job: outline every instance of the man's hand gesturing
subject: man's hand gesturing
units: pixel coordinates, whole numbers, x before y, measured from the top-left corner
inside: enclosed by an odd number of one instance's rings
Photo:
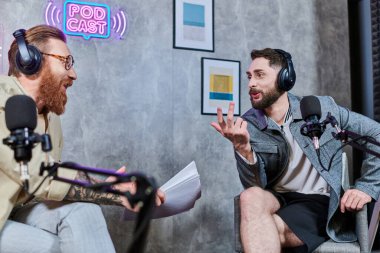
[[[233,116],[234,108],[234,104],[232,101],[229,105],[227,116],[227,121],[226,123],[223,117],[222,109],[218,107],[217,110],[217,116],[218,122],[212,122],[211,124],[219,133],[232,142],[234,149],[238,152],[248,160],[253,162],[253,157],[251,147],[249,140],[250,140],[250,136],[247,129],[247,122],[241,118],[237,118],[235,122]]]

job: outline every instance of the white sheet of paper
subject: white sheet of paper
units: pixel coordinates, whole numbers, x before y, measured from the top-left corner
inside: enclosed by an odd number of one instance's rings
[[[165,194],[166,198],[164,203],[160,206],[155,208],[152,219],[166,217],[181,213],[189,210],[194,207],[196,200],[200,198],[201,194],[201,187],[200,178],[194,161],[193,161],[168,181],[162,186],[160,188]],[[132,212],[125,208],[124,215],[124,220],[132,220],[136,218],[136,213]]]

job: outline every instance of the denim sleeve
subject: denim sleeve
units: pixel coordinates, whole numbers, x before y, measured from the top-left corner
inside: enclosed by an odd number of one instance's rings
[[[262,187],[259,174],[259,164],[261,163],[261,159],[257,156],[257,160],[255,164],[252,165],[243,160],[239,154],[235,151],[235,156],[237,163],[237,167],[239,175],[240,180],[242,184],[245,189],[254,186],[258,186]]]
[[[346,108],[338,106],[339,113],[340,117],[339,121],[340,125],[343,130],[347,130],[362,136],[366,136],[374,138],[378,142],[380,142],[380,124],[377,122],[365,116],[351,111]],[[364,152],[364,158],[361,169],[361,177],[355,181],[354,188],[355,188],[368,194],[374,199],[376,200],[379,198],[380,190],[380,159],[373,155]],[[360,143],[368,149],[380,153],[380,147],[370,143],[365,143],[364,141],[360,141]]]

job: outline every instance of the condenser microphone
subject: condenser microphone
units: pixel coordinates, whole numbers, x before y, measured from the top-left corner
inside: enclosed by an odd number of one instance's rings
[[[14,150],[14,159],[20,164],[20,178],[24,183],[24,187],[27,188],[28,186],[29,175],[27,163],[32,159],[32,151],[34,144],[40,141],[39,135],[33,134],[37,124],[37,111],[35,102],[31,97],[24,95],[16,95],[11,97],[6,101],[5,108],[5,119],[7,127],[11,132],[9,137],[3,139],[3,144],[7,145]]]
[[[37,116],[36,105],[34,101],[31,97],[24,95],[14,95],[7,100],[5,106],[5,118],[7,127],[11,132],[21,128],[27,128],[33,131],[36,127],[37,123]]]
[[[319,139],[322,134],[324,130],[323,124],[319,122],[321,115],[321,106],[318,98],[314,96],[304,96],[300,102],[300,108],[302,117],[306,123],[301,126],[301,134],[309,137],[312,139],[315,150],[319,150]]]

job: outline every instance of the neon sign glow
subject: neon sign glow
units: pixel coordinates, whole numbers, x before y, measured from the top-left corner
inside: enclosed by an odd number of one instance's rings
[[[122,9],[116,8],[110,9],[108,5],[99,3],[68,0],[49,0],[45,12],[45,20],[46,24],[62,29],[67,35],[80,36],[87,40],[91,38],[99,38],[104,39],[112,37],[118,39],[123,39],[123,36],[128,33],[129,23],[128,16]]]
[[[74,1],[69,0],[64,3],[63,14],[63,28],[65,33],[71,35],[82,36],[87,40],[92,37],[103,38],[108,38],[110,35],[110,7],[107,5],[94,3]]]

